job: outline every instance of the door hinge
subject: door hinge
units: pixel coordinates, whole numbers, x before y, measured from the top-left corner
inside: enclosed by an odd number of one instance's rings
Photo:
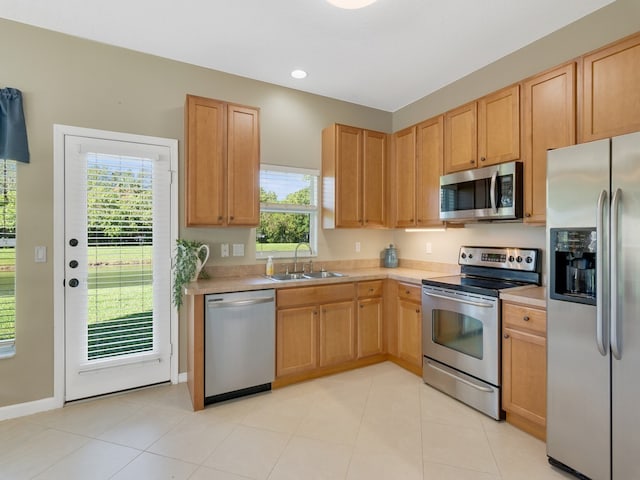
[[[177,173],[176,171],[172,170],[170,170],[170,184],[174,184],[176,179]]]
[[[170,356],[173,356],[173,345],[171,342],[169,345],[169,352]]]

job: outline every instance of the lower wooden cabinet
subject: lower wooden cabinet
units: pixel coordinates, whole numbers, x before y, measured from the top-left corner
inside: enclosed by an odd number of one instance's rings
[[[357,287],[357,357],[361,358],[384,353],[385,349],[384,343],[383,300],[384,282],[381,280],[358,282]]]
[[[406,361],[411,365],[421,370],[422,366],[422,321],[421,298],[421,290],[420,286],[403,283],[398,283],[397,324],[397,356],[401,359]]]
[[[278,311],[276,325],[276,372],[278,376],[304,372],[315,369],[317,365],[317,354],[316,350],[317,338],[318,306],[309,306],[308,307],[290,308]]]
[[[319,365],[321,367],[343,363],[352,360],[356,358],[356,329],[354,301],[347,301],[345,302],[326,304],[320,306],[319,341]]]
[[[546,421],[546,311],[540,309],[513,303],[504,302],[502,309],[503,324],[502,357],[502,374],[503,378],[502,395],[502,405],[507,414],[507,421],[541,439],[545,439]]]
[[[384,353],[383,332],[383,301],[381,297],[358,300],[357,319],[358,338],[357,347],[357,357],[362,358],[374,355]]]

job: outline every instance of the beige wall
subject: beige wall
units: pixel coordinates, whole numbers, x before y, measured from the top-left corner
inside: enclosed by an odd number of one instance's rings
[[[53,252],[53,192],[52,127],[54,123],[179,139],[180,145],[180,168],[182,172],[184,96],[189,93],[261,107],[261,152],[262,162],[320,168],[320,130],[328,124],[338,122],[389,132],[417,122],[640,29],[640,6],[636,0],[619,0],[610,6],[393,114],[304,93],[155,57],[78,39],[0,19],[0,59],[3,86],[19,88],[24,94],[32,163],[19,166],[19,199],[17,353],[15,358],[0,360],[0,407],[53,396],[53,290],[53,270],[51,258],[60,252]],[[517,225],[482,225],[439,233],[406,233],[402,231],[328,231],[319,233],[319,259],[376,258],[387,243],[396,241],[404,258],[454,262],[459,244],[502,244],[543,247],[545,230]],[[214,246],[212,264],[225,264],[219,257],[219,242],[246,243],[246,257],[225,259],[226,263],[254,263],[254,229],[180,229],[180,236],[206,241]],[[33,263],[35,245],[48,246],[49,261],[44,264]],[[180,332],[181,368],[184,372],[185,324],[181,321]],[[425,255],[423,244],[432,242],[433,254]],[[355,241],[361,242],[362,250],[358,255],[353,249]]]

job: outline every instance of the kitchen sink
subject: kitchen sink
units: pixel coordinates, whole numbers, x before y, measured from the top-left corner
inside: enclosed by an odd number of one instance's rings
[[[314,272],[304,273],[300,272],[290,273],[284,273],[274,274],[267,277],[277,281],[300,280],[320,279],[325,278],[329,278],[344,277],[345,275],[337,272],[323,271]]]
[[[337,272],[324,271],[320,271],[316,272],[304,273],[304,277],[312,279],[326,278],[341,277],[345,276],[345,275]]]

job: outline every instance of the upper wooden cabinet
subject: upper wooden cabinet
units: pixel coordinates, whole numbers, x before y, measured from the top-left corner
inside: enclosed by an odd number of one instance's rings
[[[546,178],[547,150],[573,145],[576,141],[576,64],[574,62],[543,73],[524,81],[522,85],[523,105],[523,152],[525,192],[524,223],[543,224],[546,220]]]
[[[186,95],[185,118],[186,160],[185,164],[186,184],[186,226],[256,226],[259,222],[259,109],[235,105],[220,101],[191,95]]]
[[[417,184],[416,163],[416,127],[412,126],[394,134],[392,140],[392,210],[393,226],[402,228],[416,226],[416,188]]]
[[[518,159],[520,155],[520,104],[519,85],[515,85],[493,93],[475,101],[457,108],[446,113],[444,119],[444,174],[496,164]]]
[[[640,130],[640,33],[586,55],[582,59],[582,102],[581,143],[599,139],[629,133]]]
[[[387,134],[344,125],[334,124],[324,129],[322,135],[322,169],[323,183],[322,208],[323,228],[359,228],[363,227],[376,228],[386,227],[387,221],[387,177],[386,173],[388,152]]]
[[[418,180],[416,198],[416,227],[425,227],[442,226],[444,222],[439,219],[440,201],[440,177],[443,173],[444,164],[444,117],[441,115],[416,125],[417,146],[416,144],[417,173],[416,177]]]
[[[440,226],[443,224],[439,219],[439,179],[443,172],[443,116],[439,116],[398,132],[394,134],[392,144],[392,219],[393,226],[398,228]]]

